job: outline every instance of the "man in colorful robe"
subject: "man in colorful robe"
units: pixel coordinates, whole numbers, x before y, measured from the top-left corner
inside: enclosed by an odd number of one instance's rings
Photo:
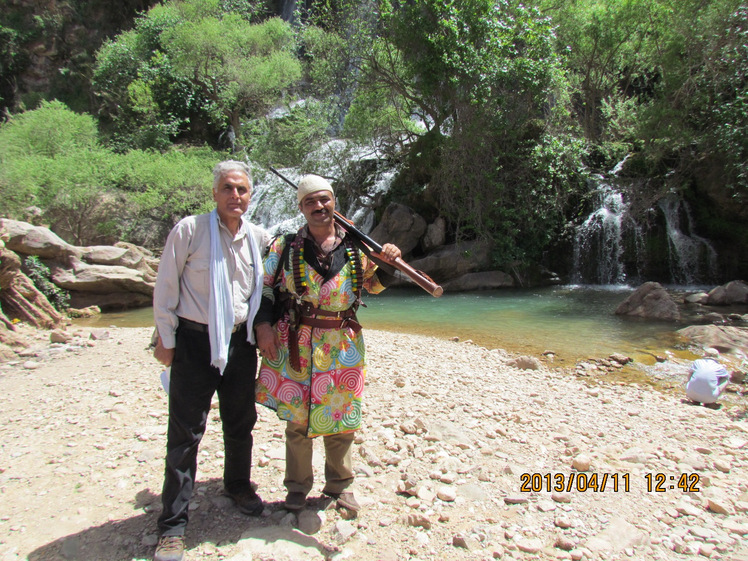
[[[308,223],[296,234],[278,238],[272,245],[264,262],[265,273],[262,303],[255,322],[259,350],[263,357],[256,387],[256,401],[276,411],[279,418],[286,421],[286,469],[284,484],[288,491],[284,505],[289,511],[302,509],[314,484],[312,461],[313,437],[323,436],[325,449],[325,485],[322,493],[336,500],[338,506],[356,512],[361,508],[350,488],[354,479],[350,448],[361,423],[361,404],[366,369],[364,340],[356,316],[362,290],[377,294],[384,289],[375,264],[353,244],[353,238],[334,222],[335,198],[331,185],[322,177],[307,174],[298,184],[297,201]],[[392,244],[383,244],[382,255],[393,260],[401,256],[400,250]]]

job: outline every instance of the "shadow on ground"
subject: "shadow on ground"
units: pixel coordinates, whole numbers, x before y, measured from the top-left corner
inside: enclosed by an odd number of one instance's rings
[[[321,559],[328,557],[331,551],[312,536],[308,536],[294,529],[288,524],[280,524],[281,519],[289,515],[280,502],[264,503],[271,516],[261,517],[249,517],[239,512],[231,499],[222,493],[222,479],[213,479],[198,483],[196,494],[191,504],[198,506],[190,511],[190,519],[186,535],[186,547],[188,551],[198,548],[198,553],[204,553],[207,548],[224,547],[246,541],[248,549],[266,548],[271,551],[280,546],[284,550],[299,548],[318,554]],[[132,503],[134,508],[143,513],[129,518],[111,521],[58,539],[42,546],[29,553],[27,557],[28,561],[132,561],[136,559],[151,559],[154,551],[157,538],[157,519],[160,512],[160,496],[145,490],[138,493]]]

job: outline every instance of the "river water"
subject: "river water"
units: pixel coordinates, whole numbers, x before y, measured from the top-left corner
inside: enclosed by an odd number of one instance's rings
[[[379,295],[366,295],[358,316],[365,328],[431,335],[441,338],[458,337],[460,341],[469,340],[488,348],[501,348],[514,353],[538,355],[547,351],[555,353],[558,366],[570,365],[581,359],[592,357],[605,357],[616,352],[631,356],[640,365],[655,364],[655,356],[671,351],[689,358],[675,332],[680,325],[627,318],[614,315],[614,310],[634,289],[621,286],[557,286],[534,289],[506,289],[465,293],[444,294],[441,298],[435,298],[417,289],[390,289]],[[76,321],[80,325],[99,326],[138,327],[153,326],[152,309],[146,309],[104,314],[98,318]]]

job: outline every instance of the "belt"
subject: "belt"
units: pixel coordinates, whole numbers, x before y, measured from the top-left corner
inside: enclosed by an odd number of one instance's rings
[[[315,318],[313,317],[302,316],[299,322],[300,324],[318,328],[331,329],[342,329],[350,326],[356,332],[360,331],[361,327],[359,323],[354,318],[334,319]]]
[[[204,333],[208,333],[209,331],[208,325],[196,322],[180,317],[178,318],[179,326],[188,329]],[[246,327],[246,322],[242,322],[242,323],[234,325],[232,329],[232,334]]]

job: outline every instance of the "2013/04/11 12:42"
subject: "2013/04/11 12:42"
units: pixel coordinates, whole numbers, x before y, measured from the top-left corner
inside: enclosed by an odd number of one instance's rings
[[[677,475],[668,475],[661,473],[648,473],[644,475],[647,484],[647,492],[665,492],[669,490],[679,489],[684,492],[699,492],[700,475],[696,473],[684,473]]]

